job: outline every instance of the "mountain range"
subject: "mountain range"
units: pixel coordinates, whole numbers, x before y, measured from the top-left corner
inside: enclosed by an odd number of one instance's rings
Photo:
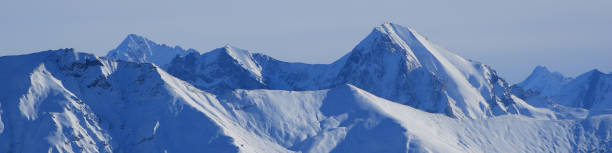
[[[612,75],[594,69],[573,79],[539,65],[525,81],[511,86],[490,66],[461,57],[433,43],[413,29],[386,22],[374,28],[354,49],[330,64],[313,64],[284,62],[269,56],[228,45],[203,53],[190,49],[159,44],[141,36],[131,34],[104,58],[70,49],[50,50],[31,54],[0,57],[0,142],[0,152],[260,152],[264,153],[277,152],[566,152],[612,152]]]

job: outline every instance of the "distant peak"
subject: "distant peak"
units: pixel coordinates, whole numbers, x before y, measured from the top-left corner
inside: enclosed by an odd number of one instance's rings
[[[227,51],[231,51],[237,48],[238,47],[235,47],[229,44],[225,44],[222,48],[223,48]]]
[[[381,24],[377,27],[389,27],[398,26],[402,26],[391,22],[385,22]]]
[[[552,71],[546,67],[541,65],[539,65],[535,67],[531,75],[549,76],[549,75],[559,79],[567,79],[564,75],[559,72],[555,71]]]
[[[35,54],[39,54],[55,55],[59,55],[63,56],[68,55],[75,55],[75,56],[80,53],[79,52],[77,52],[73,49],[75,48],[60,48],[62,49],[52,50],[43,51],[36,53],[32,53]],[[89,54],[87,53],[81,53],[82,54]],[[94,55],[92,54],[91,54],[92,56]]]
[[[126,48],[130,46],[146,46],[153,45],[153,44],[157,45],[156,43],[142,36],[135,34],[128,34],[125,39],[121,42],[117,48]]]
[[[126,36],[129,38],[137,38],[142,37],[142,36],[132,33],[131,33]]]
[[[388,41],[392,41],[396,43],[397,44],[403,44],[405,48],[409,46],[404,38],[409,39],[413,38],[413,37],[416,33],[412,30],[409,28],[403,26],[388,22],[382,24],[375,27],[372,31],[365,39],[360,42],[357,47],[364,46],[368,46],[374,43],[387,40]]]
[[[604,73],[598,69],[596,68],[594,69],[593,69],[587,72],[589,74],[606,74]]]
[[[109,51],[106,56],[111,59],[118,59],[128,61],[144,63],[147,62],[154,63],[160,66],[164,66],[170,62],[174,57],[179,56],[183,56],[196,51],[192,49],[186,50],[181,47],[177,45],[171,46],[164,44],[160,44],[150,40],[142,36],[133,33],[127,35],[123,41],[114,49]]]
[[[262,72],[261,74],[262,69],[257,62],[253,59],[253,56],[249,51],[227,44],[222,47],[214,50],[210,52],[204,54],[211,54],[224,55],[224,57],[232,58],[234,60],[241,66],[245,69],[249,71],[256,77],[258,81],[262,81]]]
[[[375,30],[382,32],[385,34],[392,34],[397,32],[395,31],[401,31],[405,32],[416,33],[412,28],[404,26],[390,22],[386,22],[382,24],[376,27],[375,26]]]
[[[218,48],[221,49],[226,52],[232,55],[233,54],[250,54],[250,52],[248,50],[242,49],[238,47],[233,46],[229,44],[225,44],[222,48]]]
[[[386,23],[380,24],[381,25],[377,26],[378,29],[378,27],[382,28],[386,28],[393,27],[394,23],[388,22],[384,22]]]
[[[543,72],[550,73],[550,71],[547,67],[540,65],[539,65],[535,67],[534,72],[534,73],[537,72]]]
[[[547,90],[543,92],[546,95],[557,89],[543,89],[548,87],[553,86],[556,88],[572,80],[570,79],[573,79],[565,76],[559,72],[549,70],[546,66],[539,65],[534,68],[534,69],[530,75],[523,81],[517,84],[520,86],[526,89],[528,89],[540,91]]]
[[[149,40],[143,36],[131,33],[132,34],[128,34],[125,39],[124,41],[128,40],[132,41],[145,40]]]

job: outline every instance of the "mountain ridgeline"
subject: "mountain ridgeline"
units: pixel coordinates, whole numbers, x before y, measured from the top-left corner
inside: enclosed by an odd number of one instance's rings
[[[556,104],[558,104],[569,107],[574,107],[599,111],[609,111],[612,107],[612,74],[607,74],[595,69],[580,75],[575,78],[566,77],[558,72],[552,72],[542,66],[538,66],[527,79],[514,86],[516,86],[520,90],[514,91],[523,97],[543,97],[544,99],[548,99]]]
[[[459,118],[479,118],[509,114],[531,114],[512,94],[508,84],[490,67],[480,63],[468,60],[447,51],[431,42],[411,29],[394,24],[388,23],[377,27],[350,52],[331,64],[311,64],[283,62],[262,54],[254,53],[228,45],[203,54],[193,53],[175,58],[168,65],[166,71],[175,76],[190,83],[203,90],[217,94],[228,93],[235,89],[307,90],[318,90],[332,88],[346,84],[351,84],[381,97],[407,105],[429,112],[440,113]]]
[[[46,152],[125,153],[224,152],[269,153],[348,153],[403,152],[410,153],[513,152],[612,152],[612,75],[594,69],[573,79],[540,66],[523,82],[511,86],[487,65],[463,58],[434,44],[412,29],[391,23],[386,23],[376,27],[350,52],[330,64],[313,64],[284,62],[259,53],[254,53],[229,45],[205,53],[156,43],[141,36],[131,34],[105,57],[76,52],[72,49],[49,50],[31,54],[0,57],[0,152]]]

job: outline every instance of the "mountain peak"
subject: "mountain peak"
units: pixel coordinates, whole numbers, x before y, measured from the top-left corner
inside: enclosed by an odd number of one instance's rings
[[[555,71],[552,71],[546,67],[541,65],[537,65],[539,66],[536,66],[528,78],[533,76],[534,77],[540,77],[544,76],[551,77],[557,80],[564,80],[568,78],[564,76],[564,75],[559,72]]]
[[[107,57],[111,59],[121,60],[144,63],[146,62],[155,64],[159,66],[164,66],[170,62],[174,57],[188,55],[186,54],[198,52],[192,49],[186,50],[178,46],[171,47],[167,45],[163,44],[159,44],[152,41],[142,36],[134,34],[128,34],[124,40],[118,45],[118,47],[108,52]]]
[[[251,54],[248,50],[242,49],[229,44],[225,44],[227,45],[224,45],[223,49],[227,52],[231,54],[238,55],[236,54],[245,55]]]
[[[250,59],[252,55],[253,54],[249,51],[229,44],[226,44],[222,46],[224,47],[217,48],[209,52],[212,53],[222,53],[226,54],[232,58],[236,59],[237,60],[246,59]]]
[[[390,53],[401,56],[414,66],[418,67],[422,64],[429,64],[432,57],[439,53],[442,49],[438,47],[417,32],[411,28],[388,22],[380,25],[376,26],[368,36],[358,44],[355,50],[364,50],[367,52],[377,52],[385,54]]]
[[[612,75],[608,74],[602,72],[597,69],[594,69],[582,74],[581,74],[574,79],[565,86],[563,86],[559,92],[553,96],[553,100],[558,103],[562,105],[573,107],[579,107],[592,110],[603,110],[612,108],[612,100],[605,97],[608,95],[612,95],[612,91],[608,89],[612,86]]]
[[[125,38],[121,43],[118,48],[121,47],[128,47],[131,45],[147,45],[145,46],[152,45],[156,45],[158,44],[142,36],[135,34],[128,34]]]
[[[228,43],[224,45],[223,48],[229,49],[233,47],[231,44]]]
[[[249,51],[242,49],[236,47],[228,44],[227,44],[221,49],[231,57],[238,62],[238,64],[245,68],[246,69],[254,73],[254,75],[258,76],[258,78],[261,78],[261,68],[257,62],[253,58],[253,56]]]
[[[594,68],[596,69],[593,69],[587,72],[589,74],[606,74],[604,72],[600,71],[601,70]]]
[[[381,24],[376,27],[375,26],[375,30],[377,30],[388,33],[388,32],[403,31],[408,31],[412,33],[416,33],[413,28],[408,27],[393,23],[389,22],[384,22],[386,23]]]
[[[541,65],[537,65],[533,71],[534,73],[537,72],[543,72],[550,73],[550,70],[546,67]]]
[[[546,96],[549,96],[556,92],[564,85],[571,81],[571,78],[566,77],[562,74],[558,72],[551,72],[548,68],[544,66],[538,65],[526,79],[517,84],[527,90],[537,91]]]
[[[368,35],[368,36],[357,45],[350,54],[349,58],[359,58],[354,60],[359,60],[363,61],[367,59],[360,59],[363,58],[369,58],[370,60],[378,58],[389,57],[404,59],[408,65],[408,67],[414,68],[422,66],[415,52],[415,49],[420,50],[426,50],[417,38],[414,32],[408,28],[392,23],[385,23],[375,27]]]
[[[510,96],[506,82],[497,75],[495,71],[480,63],[467,60],[431,42],[411,28],[392,23],[385,23],[378,26],[347,55],[343,66],[339,71],[339,82],[351,84],[367,91],[371,91],[375,95],[403,103],[428,112],[443,113],[460,118],[477,118],[516,112],[513,100]],[[493,98],[481,91],[494,92],[497,97]]]
[[[147,39],[145,37],[132,33],[131,33],[127,35],[126,39]]]

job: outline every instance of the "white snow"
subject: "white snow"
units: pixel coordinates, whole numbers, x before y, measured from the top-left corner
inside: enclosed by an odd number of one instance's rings
[[[234,47],[230,45],[225,45],[224,48],[227,53],[233,58],[243,67],[247,70],[254,73],[260,81],[262,77],[261,68],[254,60],[252,56],[252,54],[245,50]]]

